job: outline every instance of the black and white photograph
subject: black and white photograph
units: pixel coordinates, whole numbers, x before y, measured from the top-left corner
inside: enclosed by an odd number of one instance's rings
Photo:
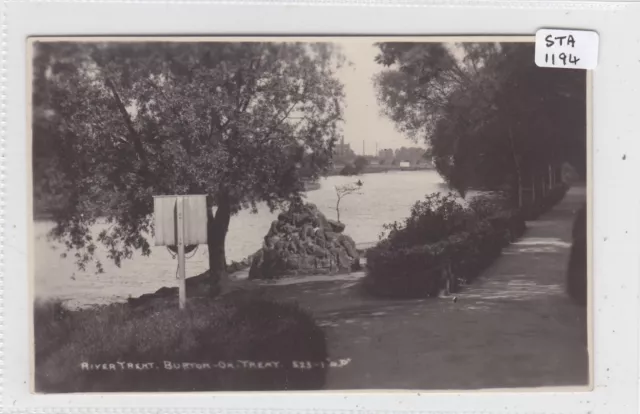
[[[459,391],[552,389],[585,390],[592,388],[590,190],[590,72],[535,66],[533,37],[324,37],[105,37],[29,38],[31,224],[32,392],[43,393],[383,390]]]

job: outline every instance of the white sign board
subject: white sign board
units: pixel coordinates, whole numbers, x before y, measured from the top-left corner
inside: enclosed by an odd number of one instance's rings
[[[182,199],[184,214],[183,222],[184,240],[185,245],[198,245],[207,243],[207,218],[206,195],[187,195],[181,196],[170,195],[166,196],[154,196],[154,216],[155,246],[177,246],[177,222],[176,218],[177,210],[177,202],[180,197]]]

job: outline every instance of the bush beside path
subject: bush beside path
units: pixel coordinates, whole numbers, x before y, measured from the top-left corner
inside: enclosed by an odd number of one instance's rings
[[[584,309],[572,303],[565,291],[565,281],[570,249],[573,217],[587,196],[584,187],[573,187],[559,204],[533,222],[527,223],[528,229],[522,238],[505,249],[501,257],[481,275],[477,281],[457,294],[457,298],[401,300],[372,298],[363,291],[359,280],[364,273],[355,273],[337,280],[273,285],[266,289],[266,295],[280,300],[292,299],[313,313],[327,333],[330,358],[352,358],[348,367],[328,372],[327,389],[459,389],[557,386],[583,386],[588,384],[587,322]]]

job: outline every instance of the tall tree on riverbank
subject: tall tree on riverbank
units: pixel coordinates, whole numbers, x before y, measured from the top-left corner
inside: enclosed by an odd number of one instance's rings
[[[98,242],[104,244],[117,266],[139,249],[144,256],[151,253],[145,234],[152,231],[152,196],[159,194],[208,194],[209,215],[207,223],[210,273],[214,293],[226,268],[225,241],[231,216],[244,208],[256,209],[257,203],[265,201],[272,210],[299,196],[304,187],[303,179],[317,179],[330,165],[333,144],[339,139],[343,108],[343,86],[334,75],[344,59],[337,49],[327,43],[198,43],[176,42],[154,43],[42,43],[35,43],[34,76],[34,181],[51,194],[64,194],[64,199],[50,211],[57,225],[51,234],[75,251],[78,265],[83,267],[92,260]],[[112,225],[94,239],[89,229],[101,215]]]
[[[379,100],[385,114],[395,122],[399,130],[416,140],[424,139],[430,148],[437,170],[447,181],[451,187],[463,194],[472,186],[495,188],[508,185],[516,198],[525,185],[530,187],[540,177],[548,176],[548,168],[569,161],[583,169],[586,157],[586,110],[585,106],[586,76],[580,71],[557,71],[538,68],[532,60],[533,45],[518,43],[473,43],[457,44],[386,43],[379,45],[380,51],[376,61],[388,68],[376,78]]]

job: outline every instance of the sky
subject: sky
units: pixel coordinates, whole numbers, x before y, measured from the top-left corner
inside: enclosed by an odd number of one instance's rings
[[[376,151],[376,144],[378,149],[390,148],[411,147],[419,146],[425,148],[425,143],[412,141],[403,134],[396,130],[393,121],[381,114],[381,110],[376,97],[376,93],[373,83],[373,77],[385,68],[373,60],[378,53],[378,49],[373,43],[366,40],[353,40],[340,42],[343,54],[353,65],[346,65],[339,71],[338,76],[345,86],[345,99],[346,107],[344,116],[345,122],[343,129],[345,140],[358,155],[363,153],[363,141],[366,155],[374,155]],[[455,58],[460,59],[464,57],[463,49],[458,45],[452,43],[448,45]]]
[[[378,103],[373,83],[373,76],[384,68],[373,61],[379,49],[369,42],[355,41],[341,43],[343,54],[353,65],[346,65],[337,73],[345,88],[345,108],[343,132],[345,140],[358,155],[362,153],[364,140],[365,153],[372,156],[375,152],[377,142],[378,149],[423,146],[425,144],[412,141],[395,129],[395,124],[389,119],[380,113],[381,108]]]

